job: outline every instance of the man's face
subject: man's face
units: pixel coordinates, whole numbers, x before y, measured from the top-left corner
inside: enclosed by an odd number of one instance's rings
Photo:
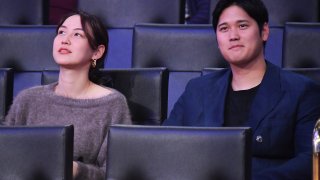
[[[221,52],[224,57],[229,63],[230,65],[239,66],[244,66],[251,62],[263,58],[264,60],[263,49],[263,42],[267,40],[269,33],[269,29],[268,24],[264,25],[261,34],[258,25],[255,20],[248,15],[243,9],[236,5],[232,5],[224,10],[220,16],[217,27],[216,33],[218,45]]]

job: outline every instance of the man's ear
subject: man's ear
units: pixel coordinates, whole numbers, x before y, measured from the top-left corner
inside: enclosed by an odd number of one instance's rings
[[[270,31],[268,23],[264,23],[263,27],[262,28],[261,36],[262,40],[266,42],[268,39]]]

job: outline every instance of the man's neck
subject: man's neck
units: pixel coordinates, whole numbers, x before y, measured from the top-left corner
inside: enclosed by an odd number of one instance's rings
[[[259,85],[261,82],[264,76],[266,69],[266,64],[265,60],[259,60],[244,66],[237,66],[231,65],[231,68],[233,76],[232,79],[231,84],[234,91],[245,90],[250,89]]]

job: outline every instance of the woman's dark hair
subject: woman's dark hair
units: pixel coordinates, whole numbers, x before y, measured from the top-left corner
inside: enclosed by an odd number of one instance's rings
[[[267,24],[269,20],[268,17],[268,13],[267,9],[264,4],[261,0],[220,0],[217,4],[212,14],[212,23],[215,33],[216,31],[219,19],[223,11],[227,8],[233,5],[239,6],[241,8],[252,18],[257,22],[260,32],[262,32],[263,27],[266,22]]]
[[[79,15],[81,20],[81,24],[83,28],[85,34],[88,40],[89,44],[92,49],[93,50],[97,50],[99,45],[104,45],[105,47],[105,51],[101,58],[100,59],[96,61],[96,67],[94,67],[90,66],[89,73],[89,80],[95,83],[100,84],[100,73],[99,69],[104,67],[104,63],[105,59],[108,49],[108,33],[106,28],[99,18],[93,15],[87,13],[83,11],[75,11],[68,14],[62,18],[56,29],[56,33],[58,33],[58,30],[65,20],[71,16],[75,15]]]

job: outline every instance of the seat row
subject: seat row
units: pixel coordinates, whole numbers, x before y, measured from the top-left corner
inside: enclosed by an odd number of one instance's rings
[[[133,28],[114,28],[108,29],[110,39],[108,52],[105,62],[105,68],[137,68],[166,67],[169,72],[169,108],[176,99],[184,88],[186,82],[191,78],[199,75],[203,68],[225,68],[227,65],[224,61],[218,49],[213,29],[210,25],[145,24],[138,24]],[[58,66],[54,62],[52,55],[52,44],[55,33],[55,26],[0,26],[0,68],[12,68],[14,71],[14,84],[13,95],[16,96],[22,89],[41,84],[41,71],[46,70],[57,70]],[[320,23],[287,23],[285,27],[271,26],[270,37],[265,48],[266,59],[280,67],[287,68],[316,68],[320,66],[318,45],[320,42]]]
[[[165,67],[168,81],[166,85],[161,87],[167,87],[167,98],[162,99],[163,103],[160,109],[161,113],[156,121],[160,119],[164,119],[171,110],[174,104],[183,91],[187,82],[192,78],[201,76],[203,68],[224,68],[228,66],[223,59],[218,49],[214,33],[210,25],[188,25],[138,24],[133,28],[118,28],[108,29],[110,37],[109,47],[109,51],[105,61],[105,69],[129,69],[133,71],[138,68],[154,68]],[[0,68],[12,68],[13,80],[13,98],[22,90],[29,87],[42,84],[42,75],[44,70],[58,70],[58,66],[54,62],[52,55],[52,42],[55,35],[55,26],[0,26]],[[287,23],[285,27],[271,27],[271,34],[265,48],[266,55],[266,59],[280,67],[287,68],[320,68],[319,52],[317,47],[320,42],[320,23]],[[147,89],[154,86],[146,86]],[[5,102],[11,102],[8,98]]]
[[[74,6],[74,8],[86,11],[97,15],[102,18],[106,25],[111,28],[132,28],[137,23],[154,23],[177,24],[184,24],[185,0],[137,0],[133,1],[121,0],[95,0],[91,1],[83,0],[77,0]],[[59,3],[57,3],[53,0],[31,0],[27,1],[23,0],[2,0],[0,10],[0,24],[26,24],[39,25],[48,24],[48,19],[50,12],[57,8],[60,8],[66,12],[70,11],[70,9],[62,9],[65,7],[59,7]],[[263,0],[269,10],[270,22],[271,26],[283,26],[287,22],[293,21],[300,22],[319,22],[320,10],[319,0],[309,0],[305,2],[298,0]],[[210,0],[210,5],[208,14],[211,23],[211,13],[218,0]]]
[[[155,67],[167,67],[171,70],[176,71],[195,71],[200,70],[206,67],[227,67],[218,49],[213,29],[210,25],[143,24],[138,24],[133,28],[114,28],[108,29],[110,39],[108,52],[105,62],[105,68]],[[0,67],[11,67],[18,71],[34,71],[46,69],[58,69],[52,58],[52,44],[55,34],[55,26],[0,26],[0,42],[1,46],[0,51]],[[266,59],[281,67],[315,67],[319,66],[319,52],[317,46],[320,40],[320,23],[296,23],[292,22],[285,25],[285,27],[271,26],[270,31],[270,36],[265,48]]]
[[[171,111],[174,103],[182,92],[187,82],[190,78],[205,75],[212,72],[221,70],[223,68],[205,68],[199,72],[179,73],[177,72],[170,75],[168,68],[127,68],[125,69],[101,69],[101,75],[108,80],[104,82],[103,85],[116,89],[127,97],[128,104],[134,124],[147,125],[160,125],[167,116],[167,113]],[[12,102],[13,97],[14,73],[13,69],[7,68],[0,68],[0,122],[4,118]],[[320,83],[320,68],[288,68],[287,70],[304,75]],[[58,80],[58,70],[45,70],[41,72],[41,84],[43,85],[55,82]]]
[[[182,179],[186,180],[205,179],[224,179],[251,180],[251,140],[252,134],[250,128],[217,128],[213,127],[209,128],[181,127],[147,126],[117,125],[111,125],[108,131],[108,147],[107,154],[106,179],[133,180],[156,179]],[[13,126],[0,126],[0,140],[1,144],[0,153],[0,169],[1,167],[0,179],[49,180],[57,179],[72,180],[72,170],[74,129],[73,125],[67,125],[65,126]]]

